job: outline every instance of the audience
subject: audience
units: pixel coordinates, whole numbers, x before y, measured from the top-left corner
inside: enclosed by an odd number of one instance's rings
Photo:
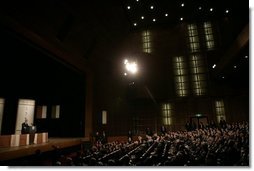
[[[150,133],[153,132],[149,129],[146,130],[147,135],[143,139],[140,135],[137,141],[130,140],[125,142],[113,141],[115,142],[100,142],[99,137],[90,149],[84,149],[71,156],[65,155],[66,156],[60,155],[58,148],[55,148],[55,155],[53,159],[52,165],[71,166],[249,166],[249,126],[247,122],[229,124],[223,121],[217,126],[212,122],[206,125],[201,125],[195,129],[189,127],[190,123],[186,124],[186,131],[168,131],[159,135]]]

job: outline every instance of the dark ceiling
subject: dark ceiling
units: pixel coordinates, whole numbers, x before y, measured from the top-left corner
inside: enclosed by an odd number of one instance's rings
[[[247,0],[186,0],[109,0],[105,1],[97,0],[76,1],[70,0],[61,0],[27,1],[11,0],[0,5],[0,24],[10,28],[46,49],[52,52],[56,55],[63,54],[67,56],[64,60],[72,58],[77,58],[77,65],[81,64],[92,63],[98,64],[98,60],[109,62],[117,55],[111,53],[119,50],[117,46],[128,34],[138,29],[143,29],[149,27],[160,27],[176,25],[182,22],[196,22],[206,20],[214,20],[219,21],[228,18],[232,18],[238,21],[238,26],[234,28],[235,34],[230,41],[225,49],[229,48],[245,26],[249,23],[249,8]],[[249,48],[247,44],[242,51],[237,53],[216,75],[221,77],[224,73],[228,75],[235,75],[236,70],[240,71],[241,68],[247,68],[248,64],[240,61],[244,56],[249,55]],[[245,64],[241,67],[233,68],[236,65]]]
[[[158,0],[123,0],[123,6],[127,15],[132,28],[139,28],[152,26],[165,25],[172,25],[177,24],[184,21],[190,22],[197,21],[210,20],[224,18],[225,16],[230,17],[237,17],[239,18],[245,15],[245,16],[249,14],[248,5],[248,1],[244,1],[236,0],[233,1],[229,0]]]

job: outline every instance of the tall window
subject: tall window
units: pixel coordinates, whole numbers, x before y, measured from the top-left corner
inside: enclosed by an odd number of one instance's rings
[[[150,53],[151,53],[151,33],[147,30],[146,30],[142,32],[142,36],[143,48],[143,52]]]
[[[224,103],[223,100],[217,100],[219,101],[215,101],[215,108],[216,112],[217,122],[219,123],[221,119],[222,119],[226,120],[225,113]]]
[[[187,74],[187,70],[185,61],[184,60],[183,56],[178,56],[180,57],[175,57],[173,63],[174,61],[174,67],[175,83],[176,91],[177,95],[183,97],[183,96],[187,96],[188,92]]]
[[[212,28],[212,26],[210,22],[205,22],[204,25],[204,29],[206,44],[207,50],[211,50],[214,49],[214,38]]]
[[[1,134],[2,123],[3,115],[4,107],[5,99],[4,98],[0,98],[0,136]]]
[[[102,112],[102,124],[107,124],[107,112],[108,111],[104,110]]]
[[[206,88],[206,77],[204,68],[203,61],[200,55],[191,55],[190,58],[190,62],[191,68],[190,66],[192,77],[192,83],[193,93],[198,96],[203,95],[205,94]]]
[[[36,111],[36,118],[39,119],[45,119],[47,116],[47,106],[45,105],[41,106],[37,106]]]
[[[54,105],[53,107],[52,105],[52,110],[51,117],[54,118],[60,118],[60,105]]]
[[[166,104],[162,104],[162,123],[165,125],[171,125],[172,123],[172,119],[173,109],[171,104],[167,103]]]
[[[190,51],[191,53],[200,51],[200,47],[198,34],[197,25],[195,24],[189,24],[188,27],[189,44]]]

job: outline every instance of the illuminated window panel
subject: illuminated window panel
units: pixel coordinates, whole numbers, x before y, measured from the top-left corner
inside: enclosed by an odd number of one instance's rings
[[[196,74],[192,76],[193,92],[194,94],[198,96],[205,95],[206,91],[205,86],[206,88],[206,83],[205,74]]]
[[[179,96],[183,97],[188,95],[187,85],[187,81],[185,80],[187,80],[187,76],[176,76],[175,79],[176,92],[177,96]]]
[[[151,36],[150,32],[146,30],[147,31],[143,31],[142,35],[143,47],[143,52],[147,53],[151,53]]]
[[[173,110],[172,105],[168,103],[164,104],[162,104],[162,123],[165,125],[170,125],[172,124],[172,120]]]
[[[196,52],[200,51],[199,39],[198,34],[197,26],[194,24],[190,24],[189,26],[188,24],[188,29],[189,43],[189,47],[191,52]]]
[[[222,119],[226,120],[225,111],[224,104],[223,100],[217,100],[219,101],[215,101],[215,108],[216,112],[217,122],[219,123],[221,119]]]
[[[105,124],[103,125],[107,124],[107,112],[108,111],[104,110],[102,112],[102,124]]]
[[[188,95],[188,86],[187,75],[187,71],[186,64],[183,57],[181,56],[179,57],[175,57],[173,63],[174,61],[174,69],[175,83],[175,87],[177,96],[183,97]]]
[[[4,109],[5,99],[4,98],[0,98],[0,134],[1,136],[1,131],[2,125],[3,115]]]
[[[54,105],[53,107],[52,105],[52,110],[51,117],[55,119],[61,118],[60,117],[60,105]]]
[[[213,50],[215,46],[213,33],[212,28],[212,26],[210,22],[205,22],[204,25],[204,29],[206,44],[207,49],[209,50]]]
[[[47,106],[45,105],[41,106],[37,106],[36,111],[36,118],[39,119],[45,119],[47,116]]]
[[[206,92],[206,76],[204,67],[202,58],[198,55],[192,55],[190,61],[190,65],[191,65],[190,69],[192,77],[191,75],[192,84],[193,92],[193,93],[198,96],[204,95]]]

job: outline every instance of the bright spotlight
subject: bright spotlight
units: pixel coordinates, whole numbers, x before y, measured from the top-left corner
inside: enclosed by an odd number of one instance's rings
[[[126,66],[127,71],[128,71],[134,74],[137,72],[137,64],[134,62],[130,63],[127,63]]]
[[[128,60],[126,58],[124,61],[125,66],[128,62]]]
[[[128,72],[134,74],[138,71],[137,64],[136,62],[129,62],[126,58],[124,61],[125,67],[127,71]],[[127,76],[127,73],[126,74]]]

